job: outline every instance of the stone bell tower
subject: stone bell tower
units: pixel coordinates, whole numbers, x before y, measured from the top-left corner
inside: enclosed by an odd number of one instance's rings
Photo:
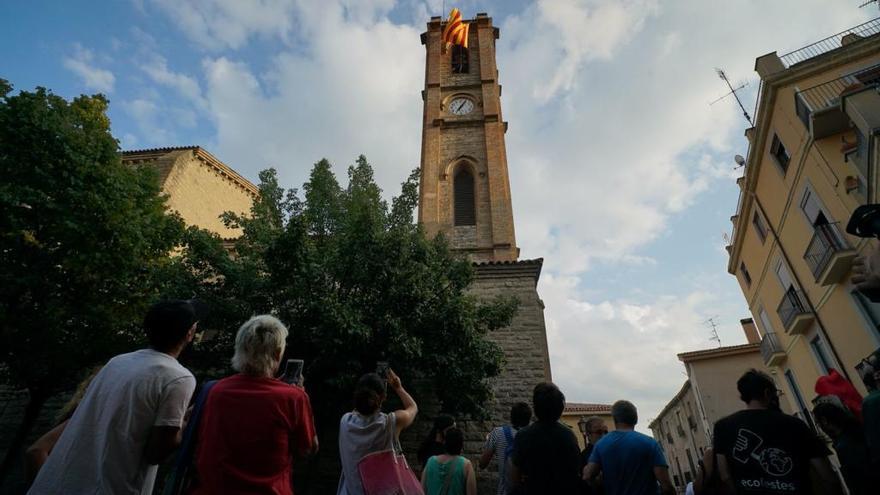
[[[439,17],[432,17],[420,39],[426,50],[425,86],[423,92],[423,121],[419,215],[418,220],[430,238],[441,232],[456,251],[466,254],[473,263],[475,276],[470,292],[481,299],[491,299],[499,295],[516,297],[520,304],[509,327],[494,330],[487,335],[504,353],[506,364],[500,374],[491,380],[493,396],[487,407],[492,418],[485,422],[459,420],[459,424],[465,431],[465,453],[469,456],[479,456],[487,431],[508,421],[511,406],[518,401],[530,402],[533,387],[539,382],[552,380],[544,317],[544,305],[537,291],[543,259],[521,260],[515,238],[505,141],[506,123],[502,118],[495,45],[500,33],[487,14],[481,13],[469,22],[468,49],[455,46],[445,51],[441,33],[446,23]],[[420,419],[404,436],[414,449],[429,430],[438,407],[425,398],[420,401]],[[498,481],[494,463],[478,477],[479,493],[494,493]]]
[[[454,249],[466,252],[472,261],[515,261],[519,254],[515,239],[505,142],[507,123],[502,120],[500,92],[495,56],[495,42],[500,33],[486,13],[479,13],[469,24],[468,48],[454,46],[445,51],[442,36],[443,23],[439,17],[432,18],[420,39],[426,48],[426,62],[421,160],[419,219],[429,237],[443,232]]]

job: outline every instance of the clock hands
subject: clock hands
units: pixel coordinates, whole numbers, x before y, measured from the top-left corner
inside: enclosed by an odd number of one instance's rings
[[[461,103],[459,103],[457,107],[452,110],[456,113],[460,111],[464,105],[465,103],[464,99]]]

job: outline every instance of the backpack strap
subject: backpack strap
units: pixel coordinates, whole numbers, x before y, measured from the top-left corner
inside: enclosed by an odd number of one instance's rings
[[[195,401],[190,418],[183,433],[181,443],[173,469],[169,475],[170,480],[166,482],[166,486],[163,493],[167,495],[181,493],[185,487],[183,486],[187,476],[189,468],[192,464],[197,440],[197,435],[198,427],[204,406],[211,389],[217,382],[217,380],[212,380],[205,383]]]
[[[509,445],[513,442],[513,438],[512,429],[509,425],[504,425],[502,428],[503,434],[504,434],[507,445]]]

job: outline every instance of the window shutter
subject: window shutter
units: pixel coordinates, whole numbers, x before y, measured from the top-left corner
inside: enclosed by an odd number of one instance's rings
[[[455,175],[454,182],[454,226],[476,225],[475,212],[474,177],[469,171],[462,169]]]

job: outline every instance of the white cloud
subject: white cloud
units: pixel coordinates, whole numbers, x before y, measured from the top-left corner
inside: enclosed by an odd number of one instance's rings
[[[204,108],[206,104],[203,98],[201,89],[195,78],[182,73],[173,72],[168,68],[166,59],[155,53],[150,52],[144,55],[147,60],[141,66],[141,70],[151,79],[158,84],[164,86],[172,88],[182,96],[198,107]]]
[[[153,4],[162,11],[191,39],[207,49],[218,50],[225,48],[237,49],[243,46],[252,36],[279,37],[286,40],[294,27],[291,15],[297,1],[292,0],[252,0],[248,1],[230,0],[198,0],[194,1],[162,0],[153,0]]]
[[[95,65],[95,57],[92,51],[88,50],[78,43],[75,42],[73,55],[65,57],[62,62],[65,68],[79,76],[86,88],[108,93],[113,92],[115,81],[115,75],[109,70],[100,68]]]

